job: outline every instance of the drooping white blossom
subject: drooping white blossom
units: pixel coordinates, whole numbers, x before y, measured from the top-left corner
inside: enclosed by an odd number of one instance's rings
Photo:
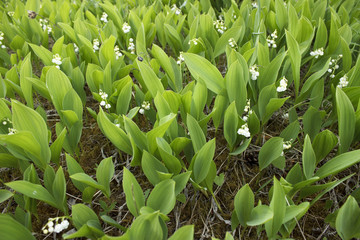
[[[258,68],[258,66],[256,65],[252,65],[254,66],[251,66],[249,70],[251,74],[251,78],[252,80],[256,80],[259,75]]]
[[[100,20],[104,22],[105,23],[109,22],[108,21],[107,18],[108,16],[104,11]]]
[[[241,128],[238,129],[237,133],[240,135],[242,135],[246,137],[247,138],[251,137],[250,136],[250,133],[247,123],[246,123],[242,125]]]
[[[131,28],[131,27],[126,21],[124,24],[123,22],[122,29],[122,30],[125,34],[130,32]]]
[[[277,88],[277,92],[282,92],[286,91],[287,87],[288,80],[284,77],[280,80],[280,84]]]
[[[321,48],[316,49],[315,51],[311,51],[310,54],[312,56],[313,56],[317,59],[319,56],[323,56],[324,55],[324,51],[323,50],[325,49]]]

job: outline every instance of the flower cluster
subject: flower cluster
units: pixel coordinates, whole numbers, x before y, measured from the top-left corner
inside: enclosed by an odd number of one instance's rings
[[[192,42],[195,46],[196,45],[199,43],[199,39],[198,38],[194,38],[194,39],[189,40],[188,44],[190,45]]]
[[[131,38],[129,39],[129,43],[128,50],[132,51],[131,52],[131,54],[135,54],[135,46],[133,38]]]
[[[278,38],[277,34],[277,30],[275,28],[275,31],[269,36],[267,38],[268,47],[276,48],[277,47],[276,42],[277,36]]]
[[[54,55],[53,56],[52,62],[55,64],[56,64],[56,68],[60,69],[60,66],[62,63],[61,59],[62,60],[60,55],[58,54],[56,54]]]
[[[184,60],[184,58],[182,54],[184,52],[180,52],[180,54],[178,58],[177,63],[179,66]]]
[[[118,45],[117,44],[114,48],[114,49],[116,60],[120,58],[122,56],[122,52],[121,54],[120,49]]]
[[[291,140],[284,142],[283,143],[283,150],[281,154],[282,157],[284,154],[284,150],[287,150],[291,148],[291,144],[292,138]]]
[[[4,118],[2,121],[3,126],[4,125],[8,125],[7,124],[11,123],[11,120],[8,118]]]
[[[323,56],[324,54],[324,49],[323,48],[319,48],[319,49],[314,50],[316,51],[312,51],[311,50],[310,55],[313,56],[317,59],[319,56]]]
[[[14,11],[10,11],[6,13],[11,17],[14,16],[15,12]]]
[[[4,33],[0,31],[0,43],[2,49],[3,47],[3,49],[7,47],[1,42],[4,40]]]
[[[100,103],[100,105],[105,107],[107,109],[111,108],[111,106],[108,102],[107,100],[108,96],[108,94],[104,92],[100,89],[99,90],[99,94],[102,100]]]
[[[177,8],[176,4],[173,4],[171,10],[172,11],[174,11],[176,15],[180,15],[181,14],[181,10],[178,8]]]
[[[348,83],[349,85],[348,77],[345,73],[345,75],[338,80],[340,80],[337,86],[338,88],[342,88],[347,87]]]
[[[251,3],[253,8],[258,8],[258,6],[256,2],[253,2]]]
[[[280,84],[277,88],[277,92],[283,92],[285,91],[287,87],[288,81],[285,77],[284,75],[283,77],[280,81]]]
[[[54,233],[59,233],[64,230],[68,228],[69,227],[69,223],[68,220],[65,219],[65,217],[58,217],[54,218],[49,218],[48,221],[42,229],[43,233],[46,234],[56,232]],[[61,223],[59,223],[59,220],[61,220]]]
[[[108,21],[107,18],[108,16],[104,11],[100,20],[104,22],[105,23],[109,22]]]
[[[338,68],[339,69],[338,61],[342,58],[343,55],[341,54],[335,59],[331,59],[329,63],[329,67],[330,66],[328,70],[327,71],[332,74],[330,74],[330,78],[335,78],[335,72]]]
[[[224,21],[220,19],[221,20],[217,20],[213,22],[213,24],[218,32],[221,34],[222,34],[226,31],[227,27],[226,29]]]
[[[250,108],[250,99],[248,99],[247,102],[246,107],[245,105],[244,110],[245,116],[242,117],[242,120],[246,122],[247,122],[249,115],[252,114],[252,110]]]
[[[17,131],[15,128],[14,128],[8,128],[8,135],[12,135],[18,132]]]
[[[95,52],[99,50],[99,47],[100,43],[98,39],[94,39],[93,42],[93,51]]]
[[[40,19],[39,22],[40,25],[43,30],[44,31],[48,30],[47,31],[49,35],[52,31],[52,27],[48,24],[48,20],[44,19]]]
[[[230,38],[228,41],[229,44],[231,48],[237,48],[237,44],[234,38]]]
[[[123,22],[122,29],[122,30],[125,34],[130,32],[131,28],[131,27],[126,21],[124,24]]]
[[[242,135],[246,137],[247,138],[251,137],[250,136],[250,133],[247,123],[246,123],[242,125],[241,128],[238,129],[237,133],[240,135]]]
[[[74,42],[73,44],[75,53],[78,53],[79,52],[79,48]]]
[[[149,110],[150,108],[150,103],[147,101],[143,101],[143,102],[140,109],[139,108],[139,113],[142,114],[144,114],[145,110]]]
[[[255,63],[255,65],[251,66],[249,70],[251,74],[251,78],[252,80],[256,80],[259,75],[258,67]]]

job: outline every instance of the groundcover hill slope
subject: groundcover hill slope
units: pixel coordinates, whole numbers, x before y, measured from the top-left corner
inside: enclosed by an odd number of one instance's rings
[[[156,0],[3,0],[0,6],[0,239],[18,240],[51,239],[151,240],[234,239],[360,239],[359,141],[360,137],[360,2],[355,0],[276,0],[238,1],[188,0],[182,1]]]

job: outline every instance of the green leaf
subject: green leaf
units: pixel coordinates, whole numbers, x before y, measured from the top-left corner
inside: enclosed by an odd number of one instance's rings
[[[48,131],[47,126],[44,120],[39,113],[32,109],[12,99],[12,104],[13,114],[12,119],[14,128],[19,131],[28,131],[32,133],[36,140],[40,144],[41,150],[41,156],[39,156],[42,160],[44,164],[48,163],[50,160],[50,153],[51,155],[50,149],[48,145],[49,144],[48,139]]]
[[[247,227],[247,222],[250,221],[252,212],[254,207],[254,195],[248,184],[246,184],[239,190],[235,197],[234,202],[234,206],[237,217],[239,222],[243,227]]]
[[[217,94],[221,93],[220,92],[225,86],[223,78],[221,74],[216,67],[209,62],[209,61],[202,57],[195,54],[189,53],[184,53],[183,56],[185,60],[185,62],[192,76],[199,82],[200,78],[204,81],[208,89],[212,91]]]
[[[103,186],[98,183],[92,178],[86,174],[81,172],[80,173],[76,173],[70,176],[71,179],[78,181],[87,185],[94,188],[104,191],[106,189]]]
[[[172,179],[176,182],[175,189],[175,194],[177,197],[184,188],[185,188],[188,181],[190,177],[192,172],[191,171],[187,171],[187,172],[182,173],[173,177]]]
[[[260,171],[264,169],[280,156],[283,150],[283,139],[279,137],[273,137],[267,141],[262,147],[260,150],[259,155],[259,163]]]
[[[266,104],[265,113],[263,116],[263,120],[262,118],[263,124],[264,124],[269,120],[273,113],[282,107],[283,105],[290,97],[285,97],[287,98],[271,98],[267,105]]]
[[[168,171],[166,167],[155,157],[146,151],[144,150],[141,162],[142,170],[143,168],[144,173],[150,182],[154,185],[158,184],[161,180],[158,173],[168,173]]]
[[[215,139],[212,139],[212,140],[206,143],[198,152],[194,160],[193,170],[195,181],[195,182],[200,183],[205,179],[208,174],[210,167],[210,165],[214,156],[215,150]]]
[[[264,205],[260,205],[252,209],[251,215],[249,219],[246,223],[249,226],[255,226],[263,224],[269,221],[273,218],[273,213],[271,209],[268,206]]]
[[[38,46],[33,44],[29,44],[32,49],[37,56],[41,59],[44,64],[44,65],[49,66],[53,65],[52,61],[53,55],[50,51],[42,46]]]
[[[158,137],[163,137],[166,131],[167,131],[171,124],[174,120],[176,116],[176,114],[171,113],[167,116],[166,116],[161,119],[160,120],[159,126],[158,126],[155,128],[154,128],[146,134],[147,139],[150,153],[154,153],[157,148],[156,139]]]
[[[59,165],[59,160],[60,156],[64,141],[66,137],[67,131],[65,127],[58,136],[56,140],[52,143],[50,147],[51,153],[51,161],[55,163],[57,165]]]
[[[26,101],[28,106],[31,108],[33,108],[32,88],[32,83],[29,81],[28,81],[27,77],[32,77],[32,72],[31,57],[31,53],[29,53],[25,58],[22,63],[20,69],[20,85]]]
[[[336,135],[327,129],[326,129],[315,136],[314,140],[312,144],[316,157],[316,163],[318,163],[327,156],[330,152],[336,145],[338,141]]]
[[[336,230],[342,239],[347,240],[355,238],[360,238],[360,209],[356,200],[351,196],[350,195],[344,205],[340,208],[336,218],[336,224],[335,222]]]
[[[133,174],[126,168],[124,166],[123,175],[123,189],[125,194],[127,206],[129,210],[132,214],[133,216],[138,217],[140,213],[140,208],[144,206],[145,206],[145,202],[144,195],[141,188]]]
[[[167,231],[165,233],[163,227],[164,224],[162,220],[159,216],[159,212],[154,212],[147,214],[143,214],[136,218],[131,227],[129,231],[129,239],[143,240],[152,239],[161,240],[165,240],[167,237]],[[167,229],[165,225],[165,227],[166,231]]]
[[[238,118],[238,114],[236,110],[236,108],[235,101],[231,103],[225,112],[224,121],[224,136],[230,147],[230,149],[233,149],[234,146],[237,138]]]
[[[301,56],[299,46],[299,45],[296,40],[289,31],[286,30],[286,40],[288,48],[289,53],[288,53],[290,58],[295,88],[295,94],[298,95],[299,88],[300,82],[300,74]]]
[[[0,203],[4,202],[5,201],[14,195],[13,194],[13,193],[9,191],[4,189],[0,189]]]
[[[190,136],[194,149],[195,152],[197,152],[205,145],[206,141],[205,135],[198,123],[192,116],[188,114],[187,117],[187,125]]]
[[[339,88],[336,88],[336,106],[338,119],[339,137],[339,152],[342,153],[346,152],[349,148],[351,144],[354,137],[355,129],[355,125],[356,119],[354,110],[352,105],[349,99],[345,93]]]
[[[2,214],[0,214],[0,226],[2,230],[0,232],[0,239],[6,239],[21,240],[25,239],[30,240],[35,240],[35,238],[27,228],[23,225],[18,222],[8,215]]]
[[[75,227],[79,230],[82,226],[86,224],[90,221],[92,221],[96,222],[100,227],[100,222],[95,212],[84,204],[76,204],[72,206],[72,221]]]
[[[245,106],[246,105],[247,97],[246,80],[240,76],[244,76],[243,71],[248,71],[248,69],[244,69],[238,60],[235,61],[235,62],[231,64],[226,75],[226,88],[229,101],[230,102],[231,102],[235,101],[237,113],[240,115],[242,114]]]
[[[96,171],[96,177],[99,184],[103,186],[105,196],[106,195],[109,199],[110,195],[110,183],[112,178],[114,174],[114,165],[111,157],[110,157],[101,161]]]
[[[100,108],[99,113],[97,119],[98,124],[100,129],[103,133],[115,146],[116,147],[122,151],[128,154],[132,154],[132,147],[129,138],[123,130],[111,122],[106,116],[102,108]]]
[[[164,88],[160,80],[156,75],[154,71],[150,66],[143,62],[141,62],[137,60],[137,63],[142,77],[146,86],[151,94],[151,95],[154,99],[159,91],[162,94],[164,92]]]
[[[354,150],[356,151],[347,152],[335,157],[327,162],[322,166],[319,168],[315,174],[315,176],[319,177],[321,179],[331,175],[337,174],[337,173],[342,171],[359,162],[360,162],[360,150]]]
[[[176,202],[175,187],[175,181],[171,180],[172,179],[167,179],[157,184],[151,192],[147,201],[147,205],[156,211],[158,210],[162,213],[166,215],[172,211],[174,207]]]
[[[279,181],[274,177],[274,182],[273,193],[270,205],[270,208],[273,212],[273,218],[269,221],[265,223],[265,229],[268,237],[270,238],[274,238],[279,230],[281,226],[285,216],[286,207],[285,194],[284,190]]]
[[[310,206],[309,202],[303,202],[297,206],[295,205],[287,206],[284,218],[283,223],[284,224],[289,221],[295,218],[299,215],[303,215],[307,211]]]
[[[174,89],[176,92],[181,89],[177,89],[174,70],[172,66],[168,56],[160,47],[155,44],[153,44],[152,47],[152,54],[154,57],[159,63],[169,77],[175,89]]]
[[[147,138],[146,136],[132,120],[127,117],[124,116],[125,129],[135,143],[137,147],[139,147],[140,150],[147,150],[148,148]]]
[[[311,141],[308,135],[305,136],[303,151],[302,159],[304,175],[307,180],[313,176],[316,165],[316,156],[312,147],[311,142]]]
[[[194,225],[185,225],[187,226],[183,226],[176,231],[168,240],[193,240],[194,238]]]
[[[41,185],[32,183],[27,181],[19,180],[20,181],[15,181],[7,183],[5,185],[13,189],[17,192],[24,194],[26,196],[45,202],[54,207],[58,208],[56,201],[52,195],[42,186]]]
[[[243,26],[233,26],[222,35],[221,36],[216,43],[214,51],[213,59],[217,57],[225,51],[226,47],[229,43],[229,39],[233,38],[235,41],[235,42],[241,41],[244,35],[245,31],[245,27]]]
[[[61,210],[65,213],[67,213],[66,196],[66,183],[64,173],[62,169],[62,167],[60,167],[57,171],[55,175],[54,181],[52,185],[52,192],[55,200],[56,200],[59,207],[61,206],[62,207]]]

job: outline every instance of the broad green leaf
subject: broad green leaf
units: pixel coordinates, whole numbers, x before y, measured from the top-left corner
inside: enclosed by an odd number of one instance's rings
[[[240,154],[246,150],[250,143],[252,139],[250,138],[245,140],[244,141],[235,151],[234,151],[229,154],[231,155],[235,155],[235,156]]]
[[[312,144],[316,157],[316,163],[320,162],[321,160],[325,158],[336,145],[338,141],[338,140],[335,134],[330,131],[331,130],[326,129],[315,136],[314,140]]]
[[[284,98],[271,98],[267,105],[266,104],[265,113],[263,116],[263,120],[262,118],[263,124],[264,124],[271,118],[272,114],[283,106],[283,104],[291,97],[288,97]]]
[[[155,157],[146,151],[144,150],[141,162],[142,170],[143,168],[144,173],[150,182],[154,185],[158,184],[161,180],[158,173],[168,173],[168,171],[166,167]]]
[[[331,175],[337,174],[337,173],[342,171],[359,162],[360,162],[360,150],[354,150],[356,151],[352,151],[341,154],[332,159],[327,162],[316,171],[315,176],[319,177],[321,179]]]
[[[313,176],[316,165],[316,156],[311,144],[311,141],[308,135],[305,136],[302,158],[302,159],[304,175],[307,180]]]
[[[154,212],[147,214],[143,214],[136,218],[134,222],[133,222],[129,231],[129,239],[144,240],[150,239],[165,240],[167,237],[167,230],[166,233],[165,234],[163,228],[162,224],[164,224],[162,220],[159,216],[159,212]],[[165,225],[165,227],[166,231],[167,229]]]
[[[257,84],[258,84],[260,90],[264,88],[264,87],[275,83],[277,78],[278,78],[280,68],[286,55],[286,51],[282,53],[278,54],[265,68],[263,72],[260,75],[257,80]]]
[[[162,94],[164,92],[164,88],[160,80],[156,75],[153,69],[145,63],[137,60],[137,63],[139,67],[140,72],[146,86],[151,94],[151,95],[154,99],[159,91]]]
[[[128,134],[132,139],[135,143],[137,147],[141,150],[147,150],[148,148],[147,138],[146,136],[132,120],[127,117],[124,116],[125,129]]]
[[[243,227],[247,227],[247,222],[250,221],[252,212],[254,207],[254,195],[248,184],[247,184],[241,188],[236,195],[234,201],[234,206],[237,217],[239,222]]]
[[[256,207],[251,211],[251,214],[249,220],[245,223],[249,226],[257,226],[266,223],[272,219],[273,217],[273,212],[268,206],[264,205],[260,205]]]
[[[235,102],[237,113],[241,115],[243,112],[244,108],[246,104],[247,98],[246,79],[241,78],[244,74],[243,75],[243,71],[248,71],[248,69],[243,69],[241,64],[240,64],[238,60],[235,61],[235,62],[231,64],[226,76],[226,89],[229,101],[230,102],[236,101]]]
[[[32,198],[45,202],[54,207],[58,208],[56,201],[52,195],[42,186],[41,185],[32,183],[27,181],[19,180],[20,181],[15,181],[7,183],[5,185],[13,189],[17,192],[21,193],[28,197]]]
[[[304,202],[298,205],[295,205],[287,206],[284,218],[283,223],[284,224],[289,221],[295,218],[299,215],[301,215],[305,213],[308,209],[310,206],[309,202]]]
[[[295,90],[295,95],[299,95],[298,94],[300,83],[300,74],[301,56],[299,46],[299,45],[296,40],[291,33],[286,30],[286,40],[288,48],[289,53],[288,53],[290,58],[294,82]]]
[[[160,120],[160,125],[155,128],[154,128],[146,134],[147,139],[150,153],[154,153],[155,152],[157,148],[156,139],[158,137],[163,137],[166,131],[167,131],[171,124],[174,120],[176,116],[175,114],[171,113],[169,115],[164,117],[161,119]]]
[[[272,137],[264,144],[260,150],[259,155],[259,163],[260,171],[264,169],[280,156],[283,150],[283,139],[279,137]]]
[[[41,59],[44,64],[44,65],[49,66],[53,65],[52,61],[53,55],[50,51],[42,46],[38,46],[34,44],[29,44],[32,49],[39,58]]]
[[[7,239],[20,240],[24,239],[31,240],[35,240],[35,238],[29,230],[23,225],[18,222],[8,215],[4,214],[0,214],[0,225],[2,230],[0,232],[0,239]]]
[[[182,173],[173,177],[172,179],[176,182],[175,189],[175,194],[176,196],[185,188],[188,181],[190,177],[192,172],[191,171],[187,171],[187,172]]]
[[[100,108],[97,120],[99,127],[104,134],[115,146],[116,147],[122,151],[128,154],[132,154],[132,149],[131,144],[129,138],[123,130],[111,122],[106,116],[102,108]]]
[[[172,179],[167,179],[157,184],[151,192],[147,201],[147,205],[156,211],[157,210],[166,215],[172,211],[174,207],[176,202],[175,187],[175,181],[171,180]]]
[[[205,179],[208,174],[210,167],[210,165],[213,160],[214,155],[215,151],[215,139],[212,139],[212,140],[206,143],[198,152],[194,160],[193,170],[195,181],[195,182],[200,183]]]
[[[144,195],[140,186],[131,172],[126,168],[124,168],[123,173],[123,189],[125,194],[127,206],[133,216],[138,217],[140,213],[140,208],[144,206],[145,206],[145,202]]]
[[[20,85],[26,101],[28,106],[31,108],[33,108],[32,88],[32,83],[29,81],[28,81],[27,77],[32,77],[32,72],[31,57],[31,53],[29,53],[25,58],[22,63],[20,69]]]
[[[155,44],[153,44],[152,49],[152,54],[154,57],[159,63],[169,77],[172,82],[176,92],[181,89],[177,89],[176,83],[174,70],[172,66],[168,56],[160,47]]]
[[[4,189],[0,189],[0,203],[4,202],[5,201],[14,195],[13,194],[13,193],[9,191]]]
[[[92,178],[86,174],[79,172],[81,173],[76,173],[70,176],[71,179],[81,182],[91,187],[104,191],[106,189],[103,186],[98,183]]]
[[[193,240],[194,238],[194,225],[185,225],[187,226],[183,226],[176,231],[168,240]]]
[[[61,210],[65,213],[67,213],[66,196],[66,183],[64,173],[62,169],[62,167],[60,167],[57,171],[55,175],[54,181],[52,185],[52,192],[55,200],[56,200],[59,207],[61,206],[62,207]]]
[[[99,225],[100,227],[100,222],[97,216],[94,211],[85,205],[83,204],[76,204],[72,206],[72,221],[74,225],[78,230],[84,225],[91,221],[97,222]]]
[[[58,135],[56,140],[52,143],[50,147],[51,153],[51,162],[56,163],[54,164],[59,165],[59,160],[61,152],[63,145],[67,132],[66,128],[64,128],[59,135]]]
[[[209,62],[209,61],[202,57],[195,54],[189,53],[184,53],[183,56],[185,60],[185,62],[189,70],[194,78],[199,81],[200,78],[204,81],[208,89],[212,91],[217,94],[221,93],[220,92],[225,86],[223,78],[221,74],[216,67]]]
[[[101,161],[96,171],[96,177],[99,184],[103,186],[105,195],[109,198],[110,196],[110,183],[112,178],[114,174],[114,165],[111,157],[110,157]]]
[[[351,196],[350,195],[344,205],[340,208],[336,218],[336,230],[343,240],[347,240],[355,238],[360,238],[360,209],[358,204],[356,200]]]
[[[274,238],[277,234],[281,226],[285,216],[286,207],[285,194],[284,190],[279,181],[274,177],[274,182],[272,198],[270,204],[270,208],[273,212],[273,218],[269,221],[265,223],[265,229],[268,237],[270,238]]]
[[[187,117],[187,125],[189,133],[194,149],[195,152],[197,152],[205,145],[206,141],[205,135],[198,123],[192,116],[188,114]]]
[[[238,114],[236,110],[236,107],[235,102],[232,102],[225,112],[224,121],[224,136],[230,147],[230,149],[233,149],[234,146],[237,138],[238,118]]]
[[[229,43],[229,39],[233,38],[235,41],[236,42],[241,41],[244,35],[245,31],[245,27],[243,26],[233,26],[222,35],[221,36],[216,43],[214,51],[213,59],[217,57],[224,52],[226,47]]]
[[[355,123],[356,119],[354,110],[352,105],[349,99],[343,91],[339,88],[337,88],[336,91],[336,106],[338,119],[339,139],[339,152],[342,153],[346,152],[349,148],[351,144],[354,137],[355,129]]]

